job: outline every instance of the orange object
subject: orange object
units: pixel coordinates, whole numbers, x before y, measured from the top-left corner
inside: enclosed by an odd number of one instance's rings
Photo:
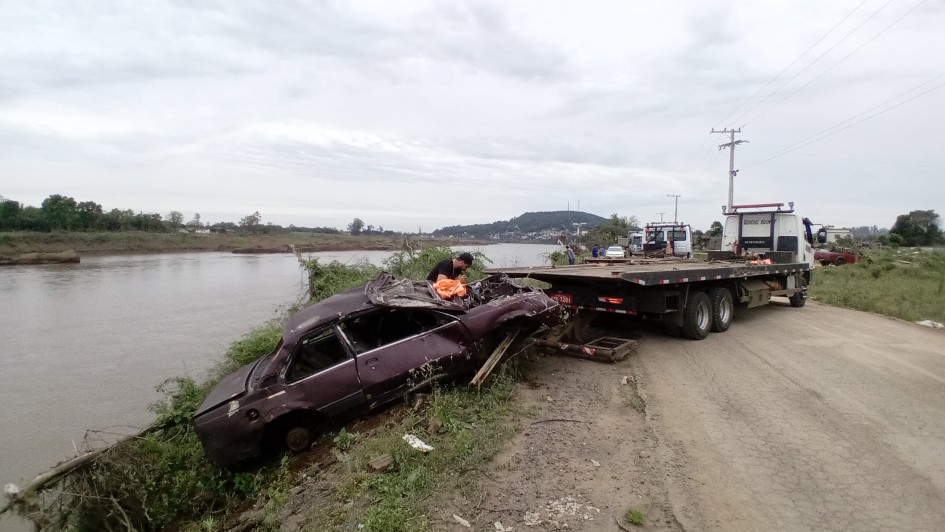
[[[443,279],[434,283],[433,286],[439,296],[443,299],[449,300],[456,296],[463,297],[467,294],[467,290],[466,285],[455,279]]]

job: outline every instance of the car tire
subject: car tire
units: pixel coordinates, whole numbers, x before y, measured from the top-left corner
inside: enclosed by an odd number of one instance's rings
[[[733,319],[734,313],[734,305],[731,293],[727,288],[721,287],[715,287],[708,290],[707,294],[711,302],[712,316],[712,331],[717,332],[724,332],[728,330]]]
[[[712,327],[712,305],[708,295],[703,292],[690,292],[683,314],[683,318],[682,333],[684,337],[695,340],[701,340],[707,337]]]
[[[290,451],[299,452],[307,450],[313,441],[312,430],[306,426],[295,426],[288,429],[285,434],[285,445]]]

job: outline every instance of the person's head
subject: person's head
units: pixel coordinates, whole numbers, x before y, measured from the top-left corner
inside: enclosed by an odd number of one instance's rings
[[[474,259],[471,253],[465,252],[459,255],[456,260],[463,264],[460,266],[464,271],[469,268],[472,264]]]

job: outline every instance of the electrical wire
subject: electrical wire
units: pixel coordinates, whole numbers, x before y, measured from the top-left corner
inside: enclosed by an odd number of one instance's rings
[[[918,3],[894,21],[838,61],[816,76],[762,112],[744,123],[747,125],[768,113],[782,103],[810,85],[825,75],[833,69],[845,61],[895,25],[922,5],[927,0],[920,0]],[[874,15],[887,6],[889,2],[886,3]],[[833,49],[833,46],[829,51]]]
[[[743,107],[767,88],[785,73],[825,39],[865,4],[869,0],[864,0],[851,11],[795,59],[786,67],[772,78],[763,86],[734,110],[717,123],[724,124],[727,119],[735,114]],[[749,110],[753,110],[756,106]]]
[[[898,99],[927,85],[945,76],[943,73],[903,93],[870,108],[806,138],[774,154],[745,166],[747,168],[759,165],[836,134],[894,109],[945,86],[945,82],[934,86],[922,92],[879,111],[857,120],[861,116]],[[843,125],[852,120],[856,121]]]

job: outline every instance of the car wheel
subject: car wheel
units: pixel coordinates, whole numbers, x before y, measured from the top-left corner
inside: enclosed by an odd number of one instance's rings
[[[731,293],[727,288],[721,287],[713,287],[707,293],[711,302],[712,314],[712,331],[719,332],[724,332],[728,330],[733,319],[734,309],[733,299]]]
[[[688,301],[683,312],[683,319],[682,334],[687,338],[695,340],[702,340],[709,334],[712,324],[712,305],[708,295],[703,292],[690,292]]]
[[[838,266],[844,265],[846,263],[845,259],[841,258],[837,258],[834,264]]]
[[[288,449],[295,452],[299,452],[308,449],[312,442],[312,430],[306,426],[296,426],[289,429],[285,435],[285,444]]]
[[[821,263],[821,265],[825,267],[830,265],[831,264],[829,261],[823,260],[819,262]]]

